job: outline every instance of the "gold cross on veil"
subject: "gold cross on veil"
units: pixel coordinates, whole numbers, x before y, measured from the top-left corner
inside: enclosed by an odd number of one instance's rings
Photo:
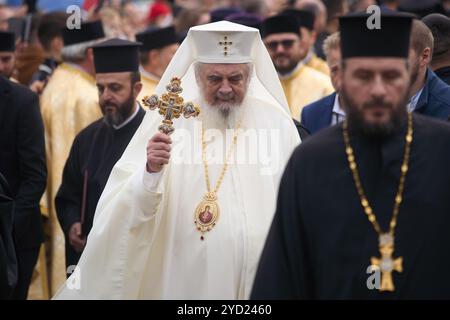
[[[228,41],[228,36],[224,36],[224,40],[219,42],[219,45],[222,46],[223,46],[223,50],[224,50],[223,54],[226,56],[227,56],[229,47],[230,46],[233,44],[231,41]]]

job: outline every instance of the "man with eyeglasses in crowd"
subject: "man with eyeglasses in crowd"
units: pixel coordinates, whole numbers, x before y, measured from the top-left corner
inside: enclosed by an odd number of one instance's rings
[[[299,20],[290,15],[283,14],[269,17],[263,22],[261,30],[264,42],[268,50],[272,60],[280,78],[291,112],[293,118],[299,120],[301,111],[304,106],[324,97],[330,94],[334,91],[329,77],[303,64],[301,58],[305,56],[300,41]]]

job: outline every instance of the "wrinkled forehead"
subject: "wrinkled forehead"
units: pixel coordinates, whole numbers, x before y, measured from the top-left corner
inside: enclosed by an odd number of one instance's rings
[[[224,75],[236,74],[241,73],[245,75],[249,72],[249,68],[250,64],[248,63],[225,64],[217,63],[200,63],[200,70],[205,73],[208,74],[212,74],[214,73]]]
[[[403,72],[407,71],[407,59],[398,57],[353,57],[344,59],[345,68],[350,71],[357,71],[361,70],[373,72],[379,72],[394,71]]]

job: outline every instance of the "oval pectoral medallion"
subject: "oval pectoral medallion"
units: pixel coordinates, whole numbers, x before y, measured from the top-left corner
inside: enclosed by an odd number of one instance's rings
[[[207,193],[197,207],[195,211],[194,222],[198,231],[202,233],[201,240],[204,240],[204,233],[211,231],[216,224],[218,220],[220,215],[220,211],[217,202],[217,197],[212,191],[211,193]]]

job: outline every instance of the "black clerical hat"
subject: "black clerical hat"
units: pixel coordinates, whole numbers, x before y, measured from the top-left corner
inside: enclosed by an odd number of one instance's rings
[[[226,17],[232,14],[240,13],[244,12],[240,9],[235,7],[221,7],[223,8],[218,8],[211,11],[210,14],[210,21],[211,23],[226,20]]]
[[[433,34],[434,40],[433,56],[445,54],[450,50],[450,18],[443,15],[434,13],[426,16],[421,20],[426,24]]]
[[[68,29],[67,27],[63,29],[63,37],[64,45],[67,46],[84,42],[86,42],[102,38],[106,37],[105,36],[101,20],[97,20],[99,21],[87,22],[81,24],[80,29]]]
[[[423,17],[429,14],[434,13],[445,13],[442,5],[442,1],[440,0],[399,0],[399,6],[398,11],[408,12],[414,14],[420,17]]]
[[[272,34],[281,33],[292,33],[299,34],[299,25],[297,20],[298,19],[291,15],[282,14],[276,15],[268,18],[263,21],[261,29],[262,37],[266,37]]]
[[[413,16],[408,14],[394,13],[382,13],[380,20],[380,29],[375,28],[371,29],[367,25],[372,26],[371,22],[375,20],[368,20],[371,15],[364,13],[353,13],[339,18],[340,25],[341,45],[342,58],[359,57],[398,57],[407,58],[409,53],[410,36]]]
[[[284,14],[291,15],[297,18],[300,27],[304,27],[308,29],[309,30],[314,30],[314,26],[315,18],[314,13],[311,12],[306,10],[292,9],[287,9],[282,12],[282,14]]]
[[[162,28],[156,28],[147,30],[140,33],[136,34],[136,40],[142,43],[142,45],[140,48],[141,51],[148,51],[154,49],[162,48],[171,44],[178,43],[178,37],[173,26]]]
[[[226,21],[228,21],[240,24],[246,26],[255,28],[260,29],[261,24],[263,20],[264,19],[260,16],[256,14],[249,13],[243,12],[245,13],[237,13],[230,15],[225,18]]]
[[[13,32],[4,31],[0,31],[0,51],[7,52],[14,52],[15,50],[15,36]]]
[[[137,42],[133,42],[116,38],[104,41],[93,46],[94,62],[96,73],[130,72],[135,72],[139,70],[139,58],[138,49],[141,44]]]

